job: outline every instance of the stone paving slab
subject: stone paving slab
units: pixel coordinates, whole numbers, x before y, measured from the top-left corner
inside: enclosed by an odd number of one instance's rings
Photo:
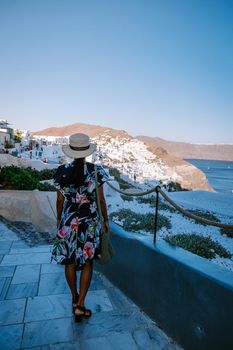
[[[5,284],[6,278],[0,278],[0,294],[1,294]]]
[[[23,283],[19,284],[12,284],[10,285],[7,293],[5,298],[8,299],[16,299],[20,298],[33,297],[37,295],[38,291],[38,283]]]
[[[12,284],[29,283],[38,282],[39,278],[40,269],[40,265],[38,264],[36,265],[23,265],[17,266],[11,283]]]
[[[26,249],[30,248],[27,243],[21,240],[16,240],[18,241],[13,241],[11,247],[11,249],[26,248],[28,248]]]
[[[108,335],[107,338],[107,339],[110,343],[112,347],[112,349],[123,350],[128,349],[126,348],[133,350],[138,350],[138,347],[131,333],[129,332],[124,332],[120,333],[113,333]]]
[[[24,325],[21,323],[22,324],[4,326],[0,327],[0,349],[5,350],[13,350],[20,349],[21,339],[22,339],[23,329]]]
[[[70,291],[65,279],[64,275],[64,271],[61,271],[57,273],[42,274],[40,278],[39,291],[38,295],[44,295],[59,294],[66,293],[70,294]]]
[[[143,325],[143,327],[148,327],[149,325],[147,320],[142,313],[140,313],[138,309],[128,310],[128,309],[123,311],[119,310],[114,310],[109,312],[101,313],[97,313],[92,316],[89,320],[83,321],[79,327],[75,327],[77,325],[74,325],[74,333],[75,340],[82,338],[100,337],[104,336],[108,333],[117,332],[131,332],[140,325]]]
[[[44,263],[45,264],[41,264],[41,274],[54,273],[63,273],[64,269],[64,266],[60,265],[60,264]]]
[[[17,248],[13,248],[9,250],[9,254],[24,254],[29,252],[31,253],[35,253],[50,252],[50,249],[52,249],[48,246],[41,246],[37,247],[27,247]],[[1,249],[0,251],[1,253]]]
[[[6,254],[9,254],[10,250],[11,249],[0,249],[0,255],[3,256]]]
[[[0,266],[0,277],[9,277],[13,276],[15,270],[15,266]]]
[[[73,337],[72,327],[73,319],[71,318],[61,318],[59,319],[49,320],[27,323],[26,322],[25,326],[22,343],[22,347],[29,348],[31,347],[67,341],[72,341]]]
[[[29,252],[31,253],[17,254],[9,254],[5,255],[0,265],[1,266],[21,265],[24,265],[29,264],[27,265],[35,264],[48,263],[50,260],[51,254],[47,252],[39,253],[33,253]]]
[[[12,245],[12,241],[0,241],[0,250],[5,249],[10,249]]]
[[[6,277],[4,281],[4,284],[0,293],[0,300],[4,300],[7,294],[7,292],[9,288],[11,281],[11,277]]]
[[[0,301],[0,325],[7,325],[11,324],[22,323],[23,321],[26,299],[24,298],[25,299],[12,300],[8,300]]]
[[[16,234],[7,228],[4,224],[0,222],[0,242],[5,241],[19,241],[20,239]]]

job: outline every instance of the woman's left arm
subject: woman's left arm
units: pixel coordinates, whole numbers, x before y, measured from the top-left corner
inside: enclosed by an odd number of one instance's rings
[[[62,194],[58,189],[57,191],[57,200],[56,204],[57,212],[57,228],[59,227],[61,219],[62,212],[64,200],[64,196]]]

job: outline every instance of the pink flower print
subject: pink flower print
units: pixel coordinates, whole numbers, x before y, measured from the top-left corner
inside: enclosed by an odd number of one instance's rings
[[[95,202],[92,204],[90,204],[90,209],[91,213],[94,213],[96,210],[97,206]]]
[[[91,259],[95,256],[94,255],[95,250],[93,244],[90,242],[86,242],[83,249],[83,255],[85,259],[85,260],[90,259]]]
[[[71,222],[71,230],[76,233],[78,233],[78,227],[79,221],[78,223],[78,218],[74,218]]]
[[[70,228],[68,226],[64,226],[59,230],[58,235],[61,237],[66,237],[70,232]]]
[[[88,181],[88,190],[86,190],[90,193],[94,190],[95,186],[95,183],[92,181]]]
[[[86,195],[84,194],[80,195],[82,194],[77,193],[76,196],[76,203],[82,204],[85,203],[89,203],[89,201]]]

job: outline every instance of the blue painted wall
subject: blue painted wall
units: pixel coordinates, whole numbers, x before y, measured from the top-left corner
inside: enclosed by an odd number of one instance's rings
[[[233,350],[233,273],[218,266],[198,256],[160,240],[154,247],[152,237],[146,237],[139,234],[126,232],[115,224],[111,223],[112,240],[115,251],[115,256],[110,264],[103,266],[96,264],[96,268],[104,274],[139,306],[171,337],[187,350]]]

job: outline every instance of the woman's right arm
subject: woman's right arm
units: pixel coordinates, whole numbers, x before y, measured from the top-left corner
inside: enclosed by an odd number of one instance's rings
[[[104,221],[104,223],[106,230],[107,235],[110,236],[110,229],[109,224],[107,211],[107,207],[104,195],[103,186],[104,185],[102,185],[98,187],[98,193],[100,201],[101,209]]]
[[[58,189],[57,191],[57,200],[56,204],[57,212],[57,228],[59,227],[61,219],[62,212],[64,200],[64,196],[62,194]]]

